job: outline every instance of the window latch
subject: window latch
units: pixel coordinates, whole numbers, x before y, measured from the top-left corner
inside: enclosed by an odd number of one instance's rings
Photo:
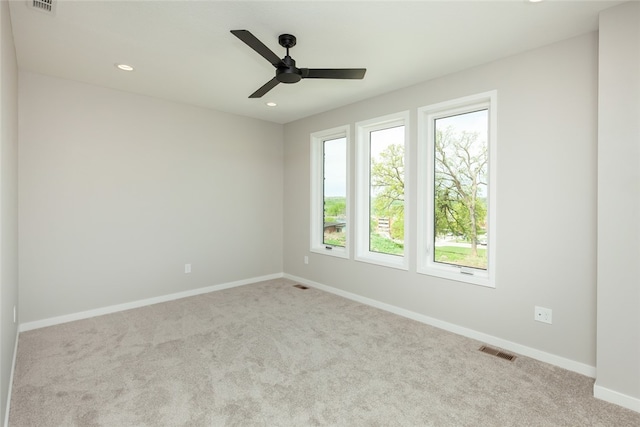
[[[474,275],[474,271],[471,269],[465,267],[461,267],[460,269],[460,273],[463,274],[470,275]]]

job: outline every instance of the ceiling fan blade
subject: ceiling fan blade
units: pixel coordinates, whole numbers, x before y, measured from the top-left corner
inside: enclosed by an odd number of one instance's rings
[[[260,98],[280,83],[277,79],[275,77],[269,81],[256,91],[248,97],[251,98]]]
[[[233,34],[250,47],[266,59],[275,67],[282,65],[284,65],[281,59],[272,51],[251,33],[247,30],[231,30],[232,35]]]
[[[302,78],[311,78],[334,79],[363,79],[366,72],[366,68],[350,69],[312,69],[302,68],[300,70],[302,74]]]

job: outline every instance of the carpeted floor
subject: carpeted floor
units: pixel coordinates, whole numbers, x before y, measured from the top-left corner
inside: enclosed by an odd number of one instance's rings
[[[9,420],[9,426],[304,426],[327,425],[346,426],[640,426],[640,414],[592,398],[593,379],[521,356],[512,362],[477,351],[481,343],[314,289],[298,290],[291,281],[279,279],[32,331],[20,333]]]

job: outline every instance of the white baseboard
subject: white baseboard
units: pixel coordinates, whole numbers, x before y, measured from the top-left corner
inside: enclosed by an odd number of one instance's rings
[[[542,351],[480,332],[414,312],[372,299],[348,292],[306,279],[285,273],[284,277],[321,290],[405,317],[432,326],[488,344],[507,350],[581,374],[592,378],[596,377],[596,368],[591,366]]]
[[[617,392],[598,385],[597,380],[594,386],[594,397],[626,408],[640,413],[640,399]]]
[[[30,322],[23,323],[19,325],[19,331],[22,332],[60,324],[94,317],[98,316],[165,302],[221,290],[284,277],[282,272],[273,274],[257,277],[201,288],[141,300],[89,310]]]
[[[16,331],[16,336],[12,361],[11,369],[9,378],[9,382],[5,412],[3,427],[8,427],[9,418],[10,406],[12,391],[12,387],[14,374],[16,363],[17,351],[19,335],[19,331],[20,330]]]

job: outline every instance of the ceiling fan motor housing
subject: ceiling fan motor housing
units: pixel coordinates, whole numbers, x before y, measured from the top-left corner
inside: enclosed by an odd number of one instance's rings
[[[300,69],[296,68],[294,59],[287,55],[282,60],[285,66],[281,66],[277,67],[276,72],[276,78],[279,82],[284,83],[295,83],[301,80],[302,77]]]

